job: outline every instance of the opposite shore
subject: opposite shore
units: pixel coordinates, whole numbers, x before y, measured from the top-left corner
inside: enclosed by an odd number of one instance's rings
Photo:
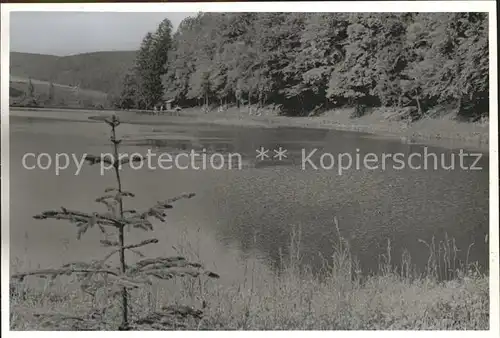
[[[186,124],[205,124],[269,128],[278,128],[282,127],[320,129],[349,131],[370,134],[374,137],[399,140],[404,143],[413,143],[440,146],[450,148],[463,148],[487,152],[489,148],[489,122],[478,123],[459,122],[451,118],[425,118],[411,123],[390,120],[387,113],[375,112],[359,118],[350,118],[347,110],[339,110],[329,111],[320,116],[310,117],[296,117],[280,116],[270,113],[258,116],[249,114],[247,109],[241,110],[233,108],[221,113],[215,111],[207,114],[201,113],[199,108],[189,108],[181,111],[180,116],[158,115],[147,115],[132,111],[116,111],[34,108],[10,107],[10,116],[33,118],[46,118],[71,121],[81,121],[98,120],[102,117],[116,112],[124,123],[147,125]]]

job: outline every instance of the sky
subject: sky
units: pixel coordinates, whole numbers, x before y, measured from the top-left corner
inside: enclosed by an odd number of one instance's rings
[[[10,50],[18,52],[46,54],[61,56],[99,51],[134,50],[138,49],[142,39],[148,31],[154,31],[160,22],[166,18],[170,19],[175,30],[184,18],[196,15],[196,13],[188,13],[174,12],[166,13],[152,12],[148,13],[114,12],[12,12],[10,18]]]

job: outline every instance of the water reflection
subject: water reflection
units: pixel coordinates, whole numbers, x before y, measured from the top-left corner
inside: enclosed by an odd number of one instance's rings
[[[421,268],[427,263],[428,250],[418,239],[430,241],[433,235],[440,241],[447,234],[455,239],[455,245],[460,248],[459,259],[463,260],[470,244],[475,243],[469,253],[469,261],[477,260],[485,267],[488,262],[488,245],[483,241],[488,228],[488,159],[485,155],[479,164],[485,169],[478,171],[454,170],[395,170],[389,158],[386,169],[369,170],[364,168],[346,170],[339,176],[337,163],[332,170],[301,169],[302,152],[317,149],[318,154],[326,152],[337,155],[341,153],[364,154],[402,153],[407,156],[425,151],[422,146],[366,137],[358,133],[283,128],[269,129],[177,125],[167,129],[140,126],[139,133],[131,127],[125,127],[125,134],[134,135],[124,140],[122,151],[180,152],[206,149],[207,153],[240,153],[246,163],[241,170],[207,170],[203,171],[151,170],[124,173],[126,185],[140,197],[143,204],[185,191],[197,192],[198,196],[193,204],[183,205],[173,215],[172,224],[200,224],[216,237],[221,246],[237,247],[242,255],[257,255],[273,266],[279,266],[282,259],[287,259],[291,234],[300,232],[302,262],[318,269],[333,252],[338,234],[333,222],[334,217],[338,217],[341,236],[346,237],[366,272],[376,269],[389,239],[392,246],[394,263],[398,263],[405,248],[409,250],[416,265]],[[108,152],[106,128],[96,124],[63,122],[41,123],[14,121],[11,138],[11,204],[11,229],[13,250],[23,246],[22,238],[27,230],[40,240],[31,250],[47,253],[54,249],[53,237],[75,236],[60,223],[49,230],[40,230],[42,226],[30,217],[42,209],[56,207],[65,201],[73,207],[82,205],[90,209],[95,195],[103,184],[109,184],[109,178],[100,176],[96,170],[87,169],[77,178],[69,171],[55,178],[54,173],[26,170],[20,167],[20,158],[26,151],[55,153],[63,151],[84,152]],[[271,154],[280,147],[287,149],[287,157],[280,162],[271,158],[261,162],[254,157],[259,147],[269,149]],[[458,152],[429,146],[428,151],[449,156]]]

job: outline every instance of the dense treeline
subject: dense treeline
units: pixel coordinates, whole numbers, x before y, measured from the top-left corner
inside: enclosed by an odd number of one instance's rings
[[[165,99],[173,99],[182,106],[233,104],[280,105],[283,113],[290,115],[303,115],[315,110],[322,110],[342,106],[355,106],[357,114],[362,114],[366,108],[383,106],[400,107],[411,107],[419,118],[439,106],[452,107],[460,116],[475,118],[488,114],[489,69],[487,13],[212,13],[202,13],[195,17],[186,18],[173,35],[170,22],[166,19],[154,34],[150,33],[144,39],[133,70],[126,76],[124,87],[117,105],[123,108],[151,108]]]

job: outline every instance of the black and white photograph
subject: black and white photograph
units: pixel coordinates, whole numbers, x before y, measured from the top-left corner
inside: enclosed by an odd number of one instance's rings
[[[25,6],[2,3],[2,127],[1,131],[2,227],[2,327],[8,331],[375,331],[385,330],[482,331],[484,337],[499,337],[498,120],[495,1],[381,2],[362,3],[350,2],[315,7],[314,3],[237,3],[188,4],[62,4]]]

